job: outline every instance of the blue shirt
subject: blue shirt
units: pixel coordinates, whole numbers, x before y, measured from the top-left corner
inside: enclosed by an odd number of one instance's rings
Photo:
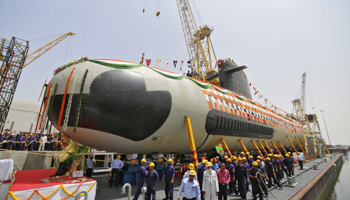
[[[200,188],[198,182],[195,180],[194,179],[191,183],[188,178],[187,178],[183,180],[180,187],[178,195],[178,198],[180,198],[183,190],[184,190],[184,197],[188,199],[196,198],[197,196],[197,199],[201,199],[200,194]]]
[[[215,171],[219,169],[220,168],[218,163],[213,163],[212,169]]]
[[[113,169],[121,169],[124,165],[122,161],[118,159],[114,159],[111,164],[111,165]]]
[[[172,179],[173,176],[175,176],[175,169],[171,164],[170,168],[168,164],[167,168],[166,166],[164,170],[165,172],[165,181],[169,182],[170,183]]]
[[[87,160],[87,164],[88,168],[93,168],[93,162],[90,158]]]

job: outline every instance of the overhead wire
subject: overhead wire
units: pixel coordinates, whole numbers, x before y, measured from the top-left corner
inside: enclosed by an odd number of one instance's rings
[[[196,11],[196,15],[197,14],[200,21],[201,25],[203,25],[203,22],[199,12],[195,3],[194,0],[192,0],[192,4],[194,5]]]
[[[40,38],[31,39],[27,41],[33,41],[45,39],[59,36],[62,36],[64,33],[60,34],[56,34],[58,35],[49,36]]]
[[[71,40],[70,36],[69,39],[67,47],[65,56],[64,63],[66,63],[66,60],[69,48],[70,42],[70,38]]]

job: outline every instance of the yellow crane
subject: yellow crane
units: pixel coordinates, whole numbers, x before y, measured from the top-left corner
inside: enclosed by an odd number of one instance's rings
[[[28,54],[26,58],[26,62],[23,67],[24,68],[30,64],[42,55],[61,42],[69,36],[71,36],[75,35],[75,33],[69,32],[57,38],[49,43],[34,51]]]
[[[197,27],[189,1],[190,0],[177,0],[177,5],[180,16],[182,26],[185,39],[190,61],[192,61],[192,63],[196,62],[197,68],[197,72],[203,71],[207,75],[203,78],[206,79],[213,84],[219,85],[217,73],[213,68],[213,64],[212,61],[216,62],[217,60],[216,56],[210,36],[213,30],[207,25]]]

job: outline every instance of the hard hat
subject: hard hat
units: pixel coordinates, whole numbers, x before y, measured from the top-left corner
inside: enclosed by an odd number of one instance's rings
[[[258,166],[259,165],[258,162],[255,161],[251,164],[254,166]]]
[[[206,159],[203,155],[203,157],[201,157],[201,160],[205,160]]]
[[[271,152],[270,154],[268,154],[269,157],[273,157],[272,156]]]
[[[216,159],[219,159],[219,156],[216,156]]]
[[[172,162],[174,161],[170,158],[166,161],[168,162]]]
[[[204,164],[208,162],[207,160],[202,160],[202,164]]]
[[[215,158],[213,158],[213,161],[217,161],[217,159]]]
[[[297,151],[297,155],[300,155],[299,151],[298,153]]]
[[[149,165],[149,167],[155,167],[155,165],[152,161]]]
[[[237,157],[235,156],[233,156],[233,160],[237,160]]]
[[[229,157],[226,155],[225,154],[224,159],[227,159]]]
[[[284,155],[287,157],[291,156],[287,153]]]
[[[244,154],[243,150],[240,154]]]
[[[121,157],[122,156],[118,154],[117,157],[117,159],[120,159]]]
[[[144,159],[141,159],[141,163],[147,163],[146,159],[142,158]]]
[[[210,162],[213,162],[213,159],[210,159]]]
[[[261,156],[257,156],[257,159],[261,159]]]
[[[250,156],[250,158],[253,158],[253,156]]]
[[[245,161],[246,161],[246,157],[243,157],[242,160]]]
[[[233,161],[229,158],[225,161],[230,162],[231,162]]]
[[[278,157],[278,154],[274,154],[274,157]]]
[[[192,170],[194,169],[194,164],[192,163],[189,164],[189,169]]]
[[[195,176],[196,174],[197,173],[193,170],[190,170],[189,173],[189,175]]]
[[[291,155],[291,152],[289,152],[287,153]]]
[[[267,161],[271,161],[271,160],[268,156],[266,159]]]
[[[212,167],[213,166],[211,162],[208,162],[207,165],[207,167]]]
[[[238,161],[242,161],[242,158],[240,157],[239,156]]]
[[[260,163],[261,161],[258,159],[256,162]]]
[[[250,155],[250,153],[248,152],[246,152],[246,155]]]

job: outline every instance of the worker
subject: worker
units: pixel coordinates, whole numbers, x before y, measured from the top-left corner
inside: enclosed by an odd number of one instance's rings
[[[217,158],[213,158],[213,164],[212,162],[213,166],[212,169],[215,171],[219,169],[219,164]]]
[[[167,161],[167,167],[164,168],[165,172],[163,176],[162,181],[165,182],[165,195],[166,197],[162,200],[166,200],[168,199],[173,200],[173,185],[175,174],[175,169],[172,165],[173,160],[170,157]]]
[[[202,191],[205,196],[204,198],[207,200],[215,200],[217,195],[218,195],[219,189],[217,176],[216,172],[212,169],[213,166],[211,162],[208,162],[206,166],[207,166],[207,170],[204,172],[203,179]]]
[[[51,135],[51,139],[49,145],[49,151],[54,151],[54,147],[56,140],[54,136],[55,135]]]
[[[145,166],[147,162],[146,159],[142,158],[141,160],[141,164],[138,170],[138,188],[133,199],[133,200],[137,200],[139,196],[141,193],[141,189],[146,186],[145,179],[146,181],[147,172],[144,166]]]
[[[232,161],[229,157],[226,161],[226,169],[229,171],[230,177],[233,177],[234,173],[234,167],[232,163]],[[231,179],[230,178],[229,188],[229,192],[227,193],[232,194],[234,193],[233,182],[235,182]]]
[[[233,173],[230,172],[230,176],[232,177],[230,183],[230,189],[232,188],[232,191],[230,190],[230,193],[233,193],[231,192],[235,193],[236,196],[238,196],[238,192],[236,184],[236,179],[234,182],[233,178],[235,174],[235,168],[238,163],[237,162],[237,157],[235,156],[233,156],[233,161],[232,163],[233,167],[232,171]]]
[[[250,156],[250,154],[247,150],[246,155],[246,161],[249,165],[249,169],[250,167],[251,169],[253,160]]]
[[[265,169],[261,167],[261,162],[258,158],[256,162],[259,164],[258,169],[259,169],[261,174],[261,179],[259,176],[259,180],[261,181],[260,183],[264,192],[267,197],[268,195],[268,191],[266,185],[266,179],[268,178],[266,173]]]
[[[194,165],[195,164],[191,163],[189,165],[189,170],[185,172],[184,176],[183,177],[183,181],[185,178],[189,178],[189,172],[190,170],[194,170]],[[197,176],[196,174],[195,179],[196,180],[198,181]]]
[[[242,164],[242,158],[238,158],[238,165],[236,165],[235,170],[235,175],[233,181],[238,180],[238,189],[240,193],[241,198],[244,200],[246,199],[247,187],[247,182],[249,182],[247,171],[246,166]]]
[[[288,152],[289,156],[289,160],[290,160],[292,171],[291,170],[291,175],[294,176],[294,163],[293,154],[292,156],[291,152]]]
[[[292,171],[292,164],[289,158],[289,154],[287,152],[285,155],[285,159],[283,161],[284,166],[286,167],[286,172],[285,170],[287,177],[291,177]]]
[[[31,132],[30,134],[27,141],[29,141],[25,144],[27,144],[26,150],[29,149],[31,151],[35,150],[34,149],[34,144],[35,138]]]
[[[196,172],[193,170],[189,170],[189,178],[183,179],[178,193],[178,197],[177,200],[181,200],[180,199],[182,192],[184,192],[184,195],[183,200],[197,200],[201,199],[201,195],[200,190],[199,183],[194,179],[196,175]]]
[[[8,141],[9,142],[8,145],[7,149],[12,150],[16,150],[16,135],[15,137],[14,133],[11,133],[9,138]]]
[[[276,179],[276,175],[273,164],[272,165],[271,160],[269,156],[266,160],[268,162],[266,163],[267,167],[268,183],[268,188],[271,188],[272,184],[272,180],[274,180],[274,184],[275,182],[278,186],[278,187],[282,188],[281,184]]]
[[[121,156],[118,154],[119,155],[115,155],[115,159],[113,160],[111,164],[112,170],[112,175],[109,183],[109,187],[111,188],[114,180],[115,184],[115,187],[118,187],[119,179],[120,172],[124,165],[122,161],[120,160]]]
[[[221,163],[220,168],[216,172],[218,179],[219,189],[218,200],[222,200],[222,197],[225,200],[227,200],[227,185],[229,185],[231,178],[228,170],[226,169],[225,168],[225,163]]]
[[[243,151],[241,153],[240,151],[240,156],[239,157],[243,158],[245,154]]]
[[[207,160],[203,160],[202,163],[202,167],[200,168],[198,168],[198,181],[200,186],[201,196],[202,200],[204,199],[204,197],[202,193],[202,189],[203,179],[204,172],[206,169]]]
[[[93,168],[94,162],[93,164],[94,155],[90,155],[87,161],[88,170],[87,168],[86,172],[86,176],[90,178],[92,177],[93,172]]]
[[[24,133],[21,133],[18,139],[19,144],[18,142],[17,146],[17,150],[18,150],[22,151],[24,146],[25,138]]]
[[[155,165],[152,161],[149,165],[149,170],[146,177],[147,181],[147,191],[146,198],[147,200],[151,200],[151,194],[153,198],[153,200],[156,200],[156,184],[158,180],[159,179],[158,174],[156,170],[154,170]]]
[[[275,154],[275,164],[276,162],[275,166],[276,172],[276,177],[278,181],[281,181],[282,177],[281,175],[282,169],[281,164],[282,166],[280,159],[279,160],[279,155],[277,154]]]
[[[201,159],[197,167],[197,169],[201,168],[202,167],[202,163],[205,159],[206,161],[206,157],[202,156],[204,157],[201,157]]]
[[[225,155],[223,160],[221,161],[226,164],[226,159],[227,161],[228,157],[229,156]]]
[[[299,164],[300,170],[303,170],[303,163],[304,157],[303,159],[303,154],[302,154],[298,152],[297,155],[299,156],[297,156]]]
[[[252,189],[253,199],[256,200],[256,195],[259,194],[259,199],[262,200],[263,200],[263,193],[261,183],[260,185],[261,179],[261,172],[258,168],[259,165],[258,162],[254,161],[252,164],[253,168],[250,171],[250,175],[249,175],[252,185]]]
[[[248,158],[244,157],[242,159],[242,164],[246,166],[247,173],[248,175],[248,180],[249,178],[250,170],[250,166],[248,162],[247,163],[247,159]],[[247,191],[250,191],[249,187],[250,183],[249,182],[251,181],[248,181],[246,185],[247,185]]]

